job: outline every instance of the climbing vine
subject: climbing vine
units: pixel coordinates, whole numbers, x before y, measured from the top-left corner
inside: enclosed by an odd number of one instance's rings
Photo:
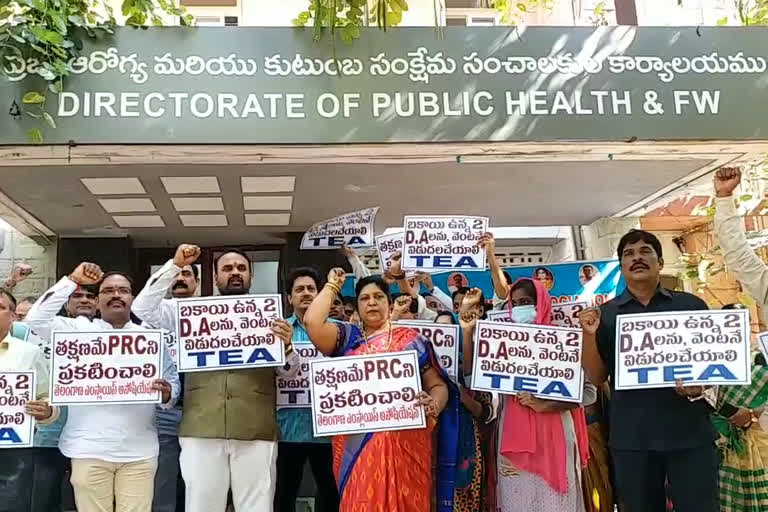
[[[45,84],[36,90],[25,91],[22,99],[23,107],[16,105],[14,114],[25,114],[41,121],[41,126],[29,130],[28,137],[31,142],[39,143],[43,141],[43,127],[56,128],[54,117],[46,108],[49,97],[62,91],[73,62],[80,56],[86,38],[109,37],[114,34],[116,20],[110,5],[100,0],[0,0],[0,72],[9,77],[18,77],[20,69],[31,75],[39,75]],[[127,26],[143,27],[147,25],[162,25],[162,14],[179,17],[183,24],[192,24],[193,18],[170,0],[122,0],[121,12]]]

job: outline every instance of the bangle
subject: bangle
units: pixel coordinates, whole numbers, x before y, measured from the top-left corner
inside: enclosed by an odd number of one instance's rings
[[[340,294],[341,289],[338,285],[329,282],[324,285],[334,291],[336,295]]]
[[[293,352],[294,348],[292,343],[290,343],[285,349],[285,353],[284,351],[285,356],[287,356],[291,354]]]

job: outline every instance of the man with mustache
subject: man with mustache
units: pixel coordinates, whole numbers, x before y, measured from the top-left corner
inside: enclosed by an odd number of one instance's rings
[[[76,506],[79,512],[101,512],[115,510],[135,512],[148,512],[151,508],[154,478],[157,466],[158,442],[155,420],[155,404],[112,405],[105,404],[97,406],[69,406],[67,420],[60,437],[59,448],[64,455],[71,458],[72,468],[71,482],[75,493]],[[83,262],[71,274],[63,278],[43,295],[33,306],[27,316],[27,322],[36,333],[49,341],[53,330],[78,331],[109,331],[115,329],[142,329],[131,320],[132,280],[123,272],[111,272],[104,274],[98,265]],[[99,296],[98,305],[100,318],[91,319],[82,315],[72,319],[57,314],[79,288],[96,284]],[[162,377],[153,381],[152,388],[161,392],[161,408],[172,408],[179,394],[180,387],[176,367],[164,347]]]
[[[183,509],[183,493],[184,483],[181,477],[179,459],[181,450],[178,437],[178,431],[182,416],[184,375],[180,374],[182,392],[175,407],[169,410],[158,410],[156,420],[159,436],[160,450],[158,460],[158,467],[156,475],[152,508],[153,512],[172,512]],[[156,277],[152,276],[143,289],[134,300],[131,309],[143,322],[156,328],[163,328],[171,332],[174,339],[178,339],[173,312],[176,307],[176,299],[194,296],[199,284],[199,275],[197,265],[184,265],[167,290],[171,293],[172,299],[161,298],[163,307],[156,308],[157,299],[151,295]],[[174,259],[182,262],[183,254],[177,254]]]
[[[306,461],[308,460],[317,486],[317,495],[315,501],[315,512],[338,512],[339,497],[332,469],[332,453],[329,437],[314,438],[312,426],[312,411],[310,407],[303,408],[281,408],[276,412],[280,428],[280,440],[277,464],[277,490],[275,503],[278,512],[295,512],[295,504]],[[293,327],[293,344],[300,346],[314,348],[303,325],[304,314],[317,295],[323,284],[321,276],[315,269],[308,267],[299,267],[291,271],[285,279],[285,289],[289,303],[292,307],[294,313],[287,320]],[[334,301],[335,314],[334,318],[343,320],[343,308],[341,299],[337,296]]]
[[[224,512],[230,487],[236,512],[272,511],[274,502],[278,428],[275,413],[275,371],[287,377],[295,376],[299,368],[298,359],[291,344],[293,327],[283,319],[273,321],[272,331],[286,346],[286,366],[282,368],[256,368],[191,372],[185,376],[184,407],[179,433],[181,449],[180,464],[186,487],[186,511],[191,512]],[[176,332],[177,305],[163,299],[168,289],[186,267],[194,264],[200,254],[199,246],[181,244],[174,257],[153,275],[138,298],[144,312],[152,312],[144,319],[152,324]],[[225,250],[214,262],[214,281],[221,295],[246,295],[251,287],[250,261],[244,253],[236,249]]]
[[[91,285],[80,286],[72,293],[63,310],[64,316],[71,318],[76,318],[79,316],[84,316],[89,319],[93,319],[96,315],[98,300],[97,289]]]
[[[617,253],[627,288],[621,295],[597,308],[588,309],[580,315],[583,332],[583,349],[582,364],[591,383],[600,385],[610,378],[612,385],[609,441],[614,461],[617,496],[624,512],[664,512],[666,508],[665,479],[669,479],[671,496],[676,512],[718,512],[718,458],[714,443],[715,433],[710,418],[711,409],[704,398],[702,387],[683,387],[679,381],[677,388],[647,389],[617,391],[614,386],[617,316],[626,314],[702,310],[709,309],[704,301],[692,294],[664,289],[660,283],[660,272],[663,267],[662,247],[657,237],[647,231],[631,230],[619,242]]]

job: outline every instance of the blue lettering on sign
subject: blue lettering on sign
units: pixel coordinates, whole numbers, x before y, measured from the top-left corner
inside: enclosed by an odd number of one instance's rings
[[[0,442],[4,442],[9,441],[12,443],[21,443],[22,441],[20,437],[17,433],[15,429],[10,427],[0,428]]]
[[[344,237],[340,236],[331,236],[329,237],[328,238],[328,245],[332,247],[341,247],[344,243],[345,242]]]
[[[365,241],[359,236],[352,236],[347,244],[348,245],[355,245],[353,244],[361,245],[365,245]]]
[[[538,393],[538,381],[536,378],[516,376],[513,381],[513,390],[521,392],[527,392]]]
[[[687,365],[669,365],[662,368],[664,382],[674,382],[677,380],[690,381],[694,380],[699,381],[718,380],[737,381],[738,379],[724,364],[710,364],[702,371],[698,378],[694,376],[688,376],[692,371],[693,365]],[[649,381],[649,373],[660,370],[657,366],[628,369],[627,373],[637,373],[637,384],[647,384]]]
[[[451,268],[452,263],[450,256],[433,256],[433,267],[440,268]]]
[[[275,360],[267,349],[263,348],[255,348],[253,352],[247,361],[248,365],[249,364],[260,361],[274,362]]]
[[[491,379],[491,387],[495,389],[501,389],[501,381],[502,379],[506,380],[511,378],[507,375],[498,374],[484,373],[483,376]]]
[[[426,256],[416,255],[412,257],[416,260],[416,266],[418,267],[422,267],[426,266],[425,261],[430,258],[430,256]]]
[[[652,371],[657,371],[659,367],[650,367],[627,369],[628,373],[637,373],[638,377],[637,382],[640,384],[645,384],[649,382],[649,373]]]
[[[701,375],[699,380],[705,381],[710,379],[714,379],[721,378],[725,380],[738,380],[736,376],[724,365],[720,364],[713,364],[709,365]]]
[[[468,256],[463,256],[456,264],[457,269],[458,268],[467,267],[478,268],[478,266],[472,257]]]
[[[219,355],[220,364],[223,365],[242,364],[242,349],[236,349],[234,350],[222,350]]]
[[[551,395],[558,394],[564,397],[572,398],[572,396],[564,383],[560,381],[551,381],[540,393],[546,395]]]
[[[667,382],[673,382],[679,379],[683,381],[689,381],[694,379],[691,375],[690,377],[692,365],[674,365],[672,366],[665,366],[663,370],[664,372],[664,380]]]
[[[203,352],[190,352],[188,355],[196,358],[196,367],[203,367],[207,366],[207,357],[216,353],[213,351],[205,351]]]

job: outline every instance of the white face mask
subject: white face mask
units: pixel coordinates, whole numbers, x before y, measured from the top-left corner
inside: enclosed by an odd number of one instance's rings
[[[520,306],[516,306],[512,308],[512,318],[515,323],[530,324],[534,323],[536,319],[536,309],[534,305],[524,305]]]

